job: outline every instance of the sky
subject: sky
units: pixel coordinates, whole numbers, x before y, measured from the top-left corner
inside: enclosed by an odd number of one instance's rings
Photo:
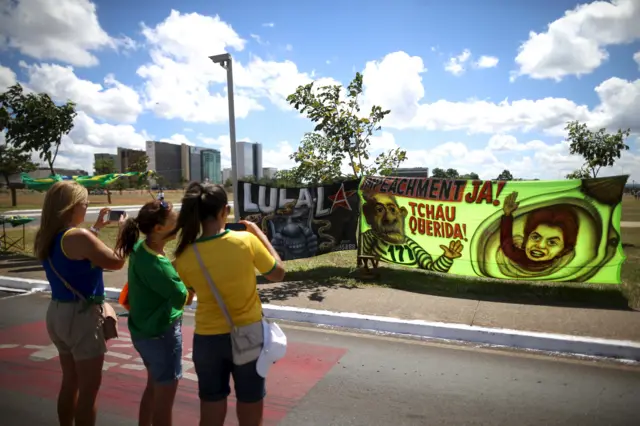
[[[455,168],[461,173],[477,172],[483,179],[493,179],[506,168],[517,178],[560,179],[583,164],[581,157],[570,155],[564,127],[568,121],[579,120],[594,129],[631,129],[630,148],[614,167],[601,171],[602,175],[628,174],[640,181],[640,0],[619,0],[578,3],[574,0],[503,1],[441,0],[325,0],[322,4],[289,0],[186,0],[169,2],[165,0],[13,0],[0,2],[0,92],[17,81],[29,90],[49,93],[57,103],[72,99],[78,106],[74,129],[64,138],[56,166],[92,170],[94,152],[116,153],[116,146],[144,149],[146,139],[220,148],[224,168],[230,165],[226,72],[207,58],[227,51],[233,58],[237,139],[263,143],[263,166],[285,169],[295,165],[290,158],[305,133],[314,129],[312,123],[286,103],[286,97],[304,83],[348,85],[358,71],[364,75],[364,90],[361,101],[365,110],[376,104],[391,110],[371,142],[372,155],[399,146],[407,151],[406,167]]]

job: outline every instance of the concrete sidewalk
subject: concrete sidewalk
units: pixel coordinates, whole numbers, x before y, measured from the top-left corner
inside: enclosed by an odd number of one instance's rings
[[[621,304],[615,308],[564,307],[535,304],[521,304],[476,300],[467,298],[445,297],[416,293],[376,286],[348,287],[338,284],[333,286],[300,282],[259,285],[262,301],[271,305],[389,317],[405,320],[416,320],[472,326],[567,335],[640,342],[640,312],[632,311]],[[18,256],[0,259],[0,276],[8,276],[44,280],[45,276],[43,269],[35,259]],[[125,270],[105,272],[105,287],[122,288],[127,279]]]

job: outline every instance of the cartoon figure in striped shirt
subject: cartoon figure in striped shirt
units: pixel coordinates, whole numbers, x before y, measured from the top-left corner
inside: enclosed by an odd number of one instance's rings
[[[451,240],[448,246],[442,245],[443,254],[435,260],[429,253],[409,237],[405,235],[405,223],[408,212],[405,207],[400,207],[393,195],[365,192],[364,196],[363,213],[368,224],[371,228],[362,234],[362,255],[376,255],[382,260],[397,264],[438,272],[448,272],[453,264],[453,260],[462,256],[463,246],[459,240]]]

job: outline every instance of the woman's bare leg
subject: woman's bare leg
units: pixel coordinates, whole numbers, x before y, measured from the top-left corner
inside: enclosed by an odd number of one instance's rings
[[[225,398],[224,400],[212,402],[205,401],[201,401],[200,405],[201,411],[200,426],[224,426],[224,424],[227,412],[227,399]]]
[[[251,403],[247,403],[237,402],[236,410],[239,422],[239,426],[261,426],[262,424],[263,416],[264,400],[259,400],[261,401]]]
[[[151,426],[152,424],[154,405],[154,384],[152,379],[151,374],[147,368],[147,382],[141,401],[139,411],[139,426]]]
[[[75,426],[95,426],[97,410],[97,396],[100,388],[102,376],[102,371],[104,360],[104,354],[97,357],[86,360],[76,361],[75,364],[78,380],[78,399],[75,416]]]
[[[60,426],[73,426],[78,397],[78,377],[76,371],[74,357],[70,354],[59,354],[59,360],[62,371],[62,381],[58,397],[57,406],[58,417]]]

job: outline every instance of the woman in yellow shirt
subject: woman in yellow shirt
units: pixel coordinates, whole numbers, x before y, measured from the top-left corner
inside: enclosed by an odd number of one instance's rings
[[[181,232],[176,252],[175,268],[186,286],[197,294],[196,321],[192,357],[197,376],[201,403],[201,424],[223,426],[227,409],[227,398],[230,393],[229,377],[233,376],[237,403],[237,413],[240,426],[258,426],[262,424],[263,410],[263,400],[266,394],[265,379],[258,374],[256,368],[256,360],[239,366],[233,363],[230,327],[213,294],[194,251],[193,245],[197,245],[202,261],[228,310],[234,325],[242,327],[262,320],[262,308],[257,289],[255,269],[272,282],[277,282],[283,279],[285,272],[281,259],[259,227],[253,223],[243,221],[248,231],[230,231],[224,227],[230,211],[226,192],[222,186],[194,182],[186,189],[175,233]]]

